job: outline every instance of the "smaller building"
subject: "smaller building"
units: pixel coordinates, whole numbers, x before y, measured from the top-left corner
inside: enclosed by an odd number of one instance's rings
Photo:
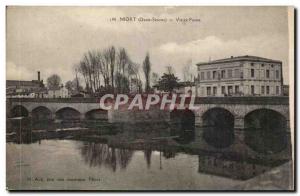
[[[136,78],[131,78],[130,83],[130,93],[133,94],[140,93],[142,90],[142,84],[140,80]]]
[[[81,98],[85,97],[83,98],[87,98],[91,97],[89,93],[84,91],[75,91],[77,92],[72,92],[74,93],[69,96],[71,97],[78,98],[82,97]]]
[[[194,82],[179,82],[178,85],[178,87],[176,87],[173,89],[173,93],[181,94],[185,94],[187,96],[196,95],[196,86]],[[159,94],[163,94],[168,93],[170,92],[164,92],[166,91],[159,90],[159,86],[157,85],[153,85],[154,93]]]
[[[175,92],[179,94],[185,94],[187,96],[195,95],[196,93],[196,86],[194,82],[179,82],[179,87],[174,89]]]
[[[50,88],[48,91],[48,96],[46,97],[51,98],[69,98],[70,96],[68,91],[62,84],[62,86],[55,88]]]
[[[18,80],[7,80],[6,83],[6,93],[7,97],[30,98],[35,98],[39,97],[41,98],[45,96],[46,92],[46,90],[43,81],[40,77],[40,73],[38,70],[37,75],[37,80],[28,81]]]
[[[283,85],[283,90],[282,88],[283,94],[283,96],[289,96],[289,85]]]

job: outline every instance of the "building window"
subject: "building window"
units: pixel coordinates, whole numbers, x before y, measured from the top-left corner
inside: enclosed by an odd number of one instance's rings
[[[253,69],[251,69],[251,77],[254,77],[255,76],[254,73],[255,70]]]
[[[217,77],[217,71],[213,71],[213,79],[216,79]]]
[[[254,66],[254,63],[251,63],[251,66]]]
[[[232,78],[232,70],[230,68],[228,71],[228,78]]]
[[[254,85],[251,85],[251,94],[254,95],[255,93],[255,89]]]
[[[279,70],[276,70],[276,79],[279,79]]]
[[[239,86],[237,84],[235,87],[235,93],[239,93]]]
[[[261,70],[261,76],[260,77],[261,79],[265,77],[265,71],[263,70]]]
[[[276,93],[278,96],[279,92],[279,86],[276,86]]]
[[[221,89],[222,94],[223,94],[227,93],[225,91],[225,86],[222,86]]]
[[[270,78],[270,71],[268,70],[266,70],[266,78]]]
[[[261,94],[264,94],[265,92],[265,86],[261,86]]]
[[[272,69],[274,66],[272,63],[271,65]]]
[[[209,70],[207,73],[207,80],[210,80],[211,77],[210,72]]]
[[[264,67],[264,64],[261,64],[261,67]]]
[[[211,87],[207,87],[207,96],[210,96],[211,94]]]
[[[221,78],[225,78],[225,70],[222,70],[221,73]]]
[[[201,80],[202,80],[206,79],[204,77],[204,72],[201,72]]]
[[[234,72],[235,78],[239,78],[240,74],[239,76],[239,69],[235,69]]]
[[[228,93],[229,95],[233,94],[233,86],[228,86]]]
[[[270,94],[270,87],[268,86],[266,86],[266,94]]]
[[[204,72],[201,72],[201,78],[200,76],[201,80],[204,80]]]
[[[216,95],[217,93],[217,87],[213,87],[213,95]]]

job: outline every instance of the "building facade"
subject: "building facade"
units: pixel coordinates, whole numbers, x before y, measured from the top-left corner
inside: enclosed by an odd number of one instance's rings
[[[213,96],[278,96],[282,95],[283,78],[282,77],[282,62],[275,60],[259,57],[246,55],[244,56],[233,57],[196,64],[197,66],[198,74],[196,84],[196,96]]]
[[[34,98],[39,97],[43,97],[46,92],[45,86],[43,82],[44,81],[40,79],[40,73],[38,70],[37,74],[38,74],[37,80],[28,81],[18,80],[6,80],[6,93],[7,97],[32,97]]]

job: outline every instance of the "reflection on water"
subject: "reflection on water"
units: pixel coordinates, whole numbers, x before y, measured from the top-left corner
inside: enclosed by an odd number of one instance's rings
[[[99,167],[104,166],[107,168],[111,169],[112,171],[116,171],[117,167],[121,169],[126,169],[126,168],[130,161],[133,155],[133,151],[132,150],[124,149],[118,149],[111,147],[110,148],[107,144],[97,143],[89,143],[85,142],[81,149],[81,154],[84,158],[85,161],[89,166],[94,167],[98,166]]]
[[[274,162],[259,161],[236,156],[228,156],[220,152],[201,152],[198,147],[199,143],[195,140],[195,129],[184,125],[177,129],[173,127],[169,129],[160,129],[151,130],[151,127],[146,130],[125,129],[114,133],[112,142],[85,139],[81,136],[75,140],[56,140],[55,138],[65,139],[69,137],[71,132],[56,132],[52,129],[74,127],[74,126],[93,127],[84,131],[97,130],[90,136],[100,136],[107,134],[104,130],[103,123],[93,122],[93,124],[82,124],[82,122],[61,122],[53,126],[53,122],[45,123],[52,130],[46,133],[48,138],[53,140],[42,140],[33,134],[37,128],[43,128],[44,125],[40,122],[36,124],[30,124],[25,120],[22,132],[17,132],[19,144],[7,143],[7,183],[10,188],[30,188],[63,189],[135,189],[226,189],[235,185],[239,182],[254,177],[282,164],[288,160],[281,160]],[[46,177],[95,178],[101,178],[100,182],[94,183],[89,182],[78,184],[71,182],[45,184],[37,182],[28,181],[27,177],[42,177]],[[215,121],[206,121],[206,125],[217,125],[217,117]],[[208,126],[203,129],[205,135],[212,127]],[[208,141],[216,141],[212,136]],[[54,132],[56,136],[51,136]],[[224,142],[219,144],[223,146]]]
[[[160,150],[151,150],[156,147],[151,148],[136,150],[112,147],[104,143],[67,140],[43,140],[39,143],[25,144],[19,144],[7,143],[7,183],[10,188],[29,188],[66,189],[70,188],[77,189],[160,189],[212,189],[216,190],[221,189],[226,189],[239,184],[240,180],[248,179],[269,170],[273,166],[262,165],[226,157],[222,157],[222,155],[189,154],[181,152],[180,150],[168,147]],[[27,177],[31,178],[40,177],[63,178],[101,178],[100,182],[94,183],[87,181],[79,183],[69,182],[57,183],[27,182]]]
[[[211,174],[224,177],[228,177],[233,179],[237,179],[244,180],[251,178],[268,170],[275,166],[284,163],[282,162],[274,163],[274,165],[269,163],[267,164],[257,163],[253,160],[246,160],[242,157],[227,157],[220,153],[211,155],[203,154],[198,154],[199,163],[198,172],[203,173]],[[107,144],[90,142],[85,142],[81,149],[81,154],[84,158],[86,164],[87,164],[91,167],[99,167],[104,166],[109,169],[115,172],[117,168],[126,169],[132,158],[135,150],[130,150],[128,149],[111,147]],[[173,148],[161,148],[157,151],[153,150],[148,147],[140,151],[144,153],[144,159],[148,169],[150,169],[151,165],[152,157],[153,153],[158,152],[160,157],[160,168],[162,167],[161,158],[168,159],[174,158],[181,152]]]
[[[272,168],[269,166],[258,164],[253,163],[242,160],[238,160],[228,159],[222,157],[214,156],[199,156],[199,172],[207,173],[215,175],[218,175],[235,179],[239,179],[244,180],[248,179],[262,173]]]

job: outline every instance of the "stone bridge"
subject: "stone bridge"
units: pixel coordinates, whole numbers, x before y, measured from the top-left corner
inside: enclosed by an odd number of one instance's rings
[[[258,156],[249,146],[253,145],[255,150],[255,141],[261,137],[260,135],[248,139],[248,145],[246,140],[247,134],[252,131],[244,131],[252,126],[261,131],[265,128],[270,129],[272,134],[277,137],[287,138],[281,140],[275,139],[271,143],[281,143],[277,146],[287,146],[287,148],[279,153],[272,155],[288,158],[291,151],[290,138],[289,97],[206,97],[204,98],[195,98],[195,105],[199,109],[191,110],[184,114],[185,110],[181,110],[183,118],[192,117],[189,121],[181,120],[181,122],[185,121],[186,130],[192,126],[186,124],[192,124],[195,129],[196,139],[194,143],[202,149],[209,151],[241,152],[245,154]],[[49,119],[64,118],[64,115],[69,116],[76,116],[76,119],[82,120],[94,115],[96,118],[105,118],[111,122],[122,122],[126,123],[143,122],[149,122],[154,125],[156,122],[165,121],[169,122],[172,128],[172,113],[176,110],[170,111],[155,109],[144,111],[113,110],[105,111],[100,109],[99,98],[68,98],[46,99],[25,98],[19,99],[17,98],[7,99],[7,117],[13,117],[16,112],[22,113],[17,115],[32,116],[33,118],[38,118],[41,112]],[[228,146],[217,148],[211,145],[205,137],[205,128],[215,135],[221,134],[229,124],[234,139],[230,139],[230,133],[220,137],[224,141],[228,140]],[[221,126],[221,132],[213,132],[212,126]],[[278,132],[277,125],[283,132]],[[264,146],[265,141],[260,141]],[[184,126],[181,123],[180,127]]]
[[[12,116],[12,112],[15,108],[20,107],[28,112],[28,116],[31,116],[36,110],[40,109],[45,111],[45,110],[49,111],[49,119],[53,119],[57,118],[57,114],[61,111],[65,109],[77,111],[80,115],[80,119],[85,119],[85,115],[89,112],[95,110],[100,109],[100,105],[98,100],[97,99],[67,98],[54,99],[46,98],[41,99],[31,98],[24,98],[20,99],[16,98],[12,98],[12,99],[7,100],[7,114]]]
[[[289,102],[288,97],[212,97],[208,98],[201,98],[195,100],[195,105],[199,106],[198,110],[194,111],[195,115],[195,121],[196,125],[203,126],[203,115],[208,112],[216,108],[220,108],[229,112],[233,115],[234,119],[234,124],[235,128],[240,129],[245,128],[245,122],[244,122],[246,115],[256,111],[263,110],[268,110],[277,113],[281,115],[285,118],[288,129],[290,124],[289,115]]]
[[[195,104],[199,109],[193,111],[195,115],[195,126],[203,126],[203,115],[217,108],[223,110],[228,111],[234,118],[234,128],[241,129],[245,128],[245,117],[252,112],[258,111],[263,109],[278,113],[285,118],[287,127],[288,129],[290,124],[289,113],[289,102],[288,97],[207,97],[203,98],[195,98]],[[77,111],[79,114],[80,119],[85,119],[87,113],[97,110],[100,110],[99,98],[61,98],[53,99],[45,98],[41,99],[31,98],[12,98],[7,100],[7,115],[11,117],[13,109],[19,107],[29,114],[26,115],[31,115],[39,109],[48,111],[50,118],[54,119],[60,111],[67,109]],[[113,113],[118,113],[118,111],[107,111],[109,120],[116,123],[119,119],[110,119],[114,117]],[[128,116],[130,119],[130,112],[126,118],[119,115],[120,121],[128,120]],[[167,112],[166,120],[170,120],[170,112]],[[154,119],[156,114],[154,113]]]

